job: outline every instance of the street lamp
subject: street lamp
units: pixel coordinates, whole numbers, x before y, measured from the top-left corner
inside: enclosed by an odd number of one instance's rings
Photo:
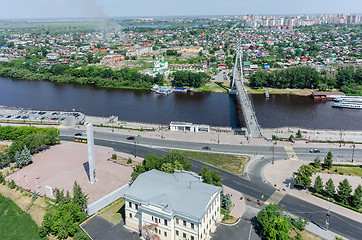
[[[354,160],[354,154],[355,144],[354,141],[351,147],[352,147],[352,162],[351,160],[352,164]]]
[[[136,158],[136,148],[137,142],[135,140],[134,145],[134,158]]]
[[[274,164],[275,159],[275,155],[274,152],[275,154],[275,149],[274,145],[278,144],[277,143],[277,141],[273,142],[273,145],[272,145],[270,150],[272,151],[272,164]]]

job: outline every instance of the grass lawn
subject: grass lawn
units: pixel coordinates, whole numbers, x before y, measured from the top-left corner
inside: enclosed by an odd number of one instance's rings
[[[38,233],[38,227],[32,219],[30,215],[21,210],[11,199],[7,198],[0,194],[0,227],[1,239],[13,240],[26,239],[41,239]]]
[[[217,167],[233,173],[239,174],[242,172],[244,164],[249,160],[249,157],[245,156],[237,155],[221,154],[215,153],[195,152],[187,151],[181,151],[190,157],[203,162],[213,165]]]
[[[228,210],[223,209],[225,208],[221,208],[221,214],[224,215],[224,216],[221,222],[225,224],[233,224],[237,222],[240,219],[231,215],[230,214],[230,213],[234,207],[235,205],[236,204],[232,204],[231,208]]]
[[[101,210],[100,209],[99,215],[109,221],[115,224],[118,224],[121,220],[124,215],[125,217],[125,210],[124,206],[125,202],[124,198],[121,198],[114,202],[110,205]]]
[[[322,171],[323,170],[319,171],[323,173],[328,173],[329,171],[333,171],[335,175],[336,174],[341,174],[342,171],[344,174],[345,175],[354,174],[355,176],[362,177],[362,168],[360,167],[351,167],[337,166],[333,166],[330,170],[326,169]]]
[[[303,231],[299,231],[297,230],[301,235],[303,240],[322,240],[322,238],[318,237],[318,236],[311,233],[305,230]],[[293,230],[292,230],[289,235],[292,237],[294,237],[298,234],[296,234],[296,230]]]

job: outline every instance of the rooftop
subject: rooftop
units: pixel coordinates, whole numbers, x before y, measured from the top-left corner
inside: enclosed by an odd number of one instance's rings
[[[125,198],[131,199],[140,203],[144,206],[152,205],[160,208],[164,211],[180,216],[182,216],[199,221],[203,216],[213,195],[222,190],[218,187],[201,182],[201,177],[194,173],[186,171],[176,171],[172,174],[159,171],[154,169],[138,176],[138,177],[125,194]]]

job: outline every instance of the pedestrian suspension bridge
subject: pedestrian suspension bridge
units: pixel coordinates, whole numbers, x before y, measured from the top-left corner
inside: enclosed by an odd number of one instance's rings
[[[251,102],[244,86],[243,70],[242,65],[242,53],[241,42],[238,38],[236,54],[236,58],[233,71],[233,78],[232,78],[230,94],[237,94],[237,99],[241,108],[244,117],[244,121],[247,129],[247,136],[250,138],[259,138],[263,137],[260,127],[257,120],[253,106]]]

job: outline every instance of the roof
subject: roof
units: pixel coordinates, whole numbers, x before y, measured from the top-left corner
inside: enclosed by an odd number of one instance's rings
[[[143,206],[152,205],[161,208],[166,212],[198,221],[201,220],[208,207],[210,201],[214,194],[221,191],[221,187],[215,186],[201,182],[201,177],[194,173],[186,171],[176,171],[172,174],[153,169],[138,176],[138,177],[126,192],[124,197],[138,202]]]

